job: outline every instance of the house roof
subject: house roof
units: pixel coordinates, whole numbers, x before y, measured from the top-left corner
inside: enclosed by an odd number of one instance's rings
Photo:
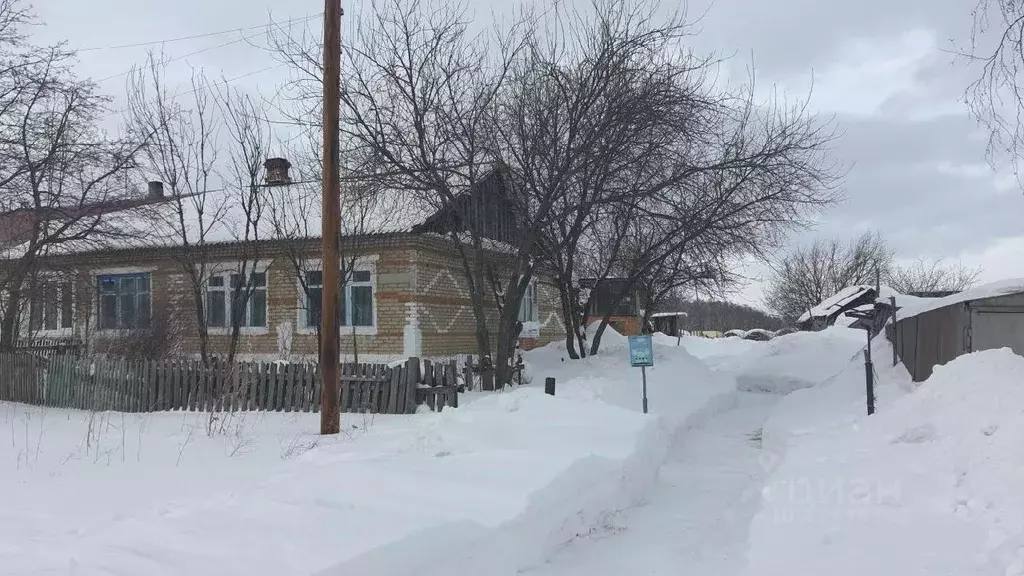
[[[874,286],[860,285],[855,285],[843,289],[802,314],[796,322],[802,323],[814,318],[827,318],[839,312],[852,302],[864,296],[869,292],[875,292]]]

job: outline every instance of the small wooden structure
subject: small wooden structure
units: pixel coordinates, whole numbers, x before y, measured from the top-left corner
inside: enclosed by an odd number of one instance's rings
[[[660,312],[654,313],[650,316],[651,322],[651,329],[655,332],[661,332],[670,336],[679,336],[682,331],[682,327],[683,319],[689,315],[685,312],[679,311],[677,312]]]

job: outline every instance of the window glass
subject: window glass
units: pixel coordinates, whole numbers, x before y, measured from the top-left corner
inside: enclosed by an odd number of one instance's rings
[[[98,277],[98,312],[97,316],[100,329],[127,329],[149,326],[151,314],[150,275],[146,273],[138,274],[106,275]]]
[[[61,310],[60,314],[61,320],[61,328],[71,328],[73,325],[74,309],[73,294],[73,285],[71,281],[62,283],[61,304]]]
[[[225,292],[222,290],[215,290],[211,289],[207,291],[206,315],[207,325],[210,327],[225,327],[226,323]],[[223,282],[221,278],[221,286],[223,286]]]
[[[210,327],[224,328],[232,326],[229,322],[237,321],[239,327],[258,327],[262,328],[267,326],[267,277],[265,272],[250,272],[248,282],[243,281],[244,276],[240,273],[220,274],[211,276],[207,282],[207,322]]]
[[[338,312],[340,326],[370,327],[374,326],[374,287],[372,283],[372,272],[368,270],[354,270],[349,275],[349,280],[340,292]],[[307,328],[314,328],[318,326],[322,310],[323,280],[322,271],[305,271],[305,284],[306,292],[303,305],[305,312],[304,320]]]
[[[536,284],[531,282],[526,289],[521,300],[519,312],[519,320],[522,322],[533,322],[537,321],[537,311],[536,288]]]
[[[322,271],[307,271],[305,274],[305,302],[304,306],[305,314],[305,326],[308,328],[314,328],[319,325],[322,306]]]
[[[373,308],[372,287],[368,286],[352,286],[350,289],[351,295],[350,299],[351,303],[351,319],[354,326],[373,326]]]

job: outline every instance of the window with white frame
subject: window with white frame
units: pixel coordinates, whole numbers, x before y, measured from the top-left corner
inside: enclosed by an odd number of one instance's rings
[[[151,278],[149,273],[132,273],[130,274],[111,274],[97,276],[97,322],[100,330],[115,329],[131,329],[149,326],[151,311]]]
[[[44,277],[38,281],[33,288],[29,301],[29,330],[34,333],[69,329],[73,327],[73,284],[71,280],[48,277]]]
[[[536,322],[538,318],[538,308],[536,283],[531,281],[524,292],[521,300],[518,318],[520,322]]]
[[[340,326],[374,327],[374,286],[372,271],[365,269],[351,271],[342,291],[339,306]],[[321,270],[309,270],[304,272],[304,288],[303,319],[305,328],[314,329],[319,325],[322,306],[323,275]]]
[[[267,328],[267,271],[251,271],[247,280],[241,272],[225,271],[211,273],[207,278],[205,289],[205,315],[208,328],[231,328],[236,321],[241,328]]]

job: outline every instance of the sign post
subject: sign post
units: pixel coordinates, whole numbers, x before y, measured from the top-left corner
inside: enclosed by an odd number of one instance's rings
[[[641,367],[642,375],[643,413],[648,413],[647,387],[646,376],[646,367],[653,367],[654,365],[652,340],[650,335],[628,336],[630,360],[631,367]]]

